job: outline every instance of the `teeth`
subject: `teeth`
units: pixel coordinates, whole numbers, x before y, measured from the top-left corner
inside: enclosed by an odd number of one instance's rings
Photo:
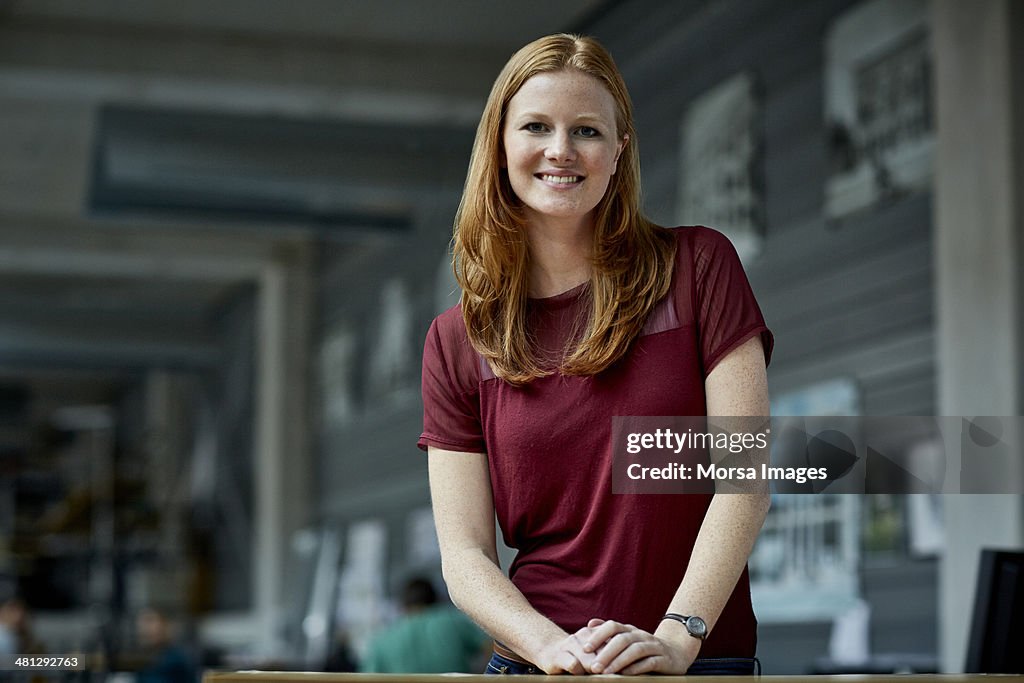
[[[562,184],[567,184],[574,183],[579,181],[579,176],[558,176],[543,174],[540,176],[544,181]]]

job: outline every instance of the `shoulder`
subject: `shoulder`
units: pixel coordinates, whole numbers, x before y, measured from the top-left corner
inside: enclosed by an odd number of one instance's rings
[[[372,652],[377,657],[385,657],[390,649],[394,647],[395,643],[402,640],[405,636],[409,628],[409,618],[400,616],[396,619],[376,632],[370,640],[368,644],[368,651]]]
[[[666,228],[675,236],[677,247],[674,267],[675,271],[674,276],[677,288],[685,286],[685,282],[695,283],[703,279],[710,267],[739,260],[731,240],[719,231],[702,225]]]
[[[462,314],[461,304],[457,304],[437,316],[430,326],[424,348],[424,362],[437,363],[444,367],[452,384],[462,391],[471,391],[479,380],[479,369],[480,357],[470,343]]]
[[[428,348],[433,345],[439,347],[446,355],[458,353],[463,347],[470,347],[462,314],[461,304],[457,304],[435,317],[428,332],[427,343]]]
[[[676,233],[678,242],[676,266],[690,272],[692,278],[695,283],[702,283],[708,278],[714,278],[722,274],[740,274],[744,270],[735,246],[727,236],[718,230],[704,226],[684,226],[671,229]]]
[[[469,342],[469,337],[466,333],[466,324],[462,316],[462,304],[456,304],[434,318],[434,322],[430,326],[427,342],[428,346],[432,343],[439,346],[445,355],[457,355],[473,350],[473,346]]]
[[[735,252],[735,250],[729,238],[721,232],[715,229],[700,225],[694,226],[680,226],[667,229],[676,235],[679,251],[697,256],[711,254],[724,250]]]
[[[432,326],[438,329],[438,333],[448,336],[456,336],[460,335],[465,338],[465,325],[463,320],[461,304],[456,304],[435,317]]]

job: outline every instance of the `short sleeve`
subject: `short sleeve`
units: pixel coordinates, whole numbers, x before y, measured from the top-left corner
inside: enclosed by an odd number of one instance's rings
[[[477,357],[464,333],[460,334],[461,315],[453,316],[458,311],[450,311],[435,319],[428,331],[424,347],[422,371],[423,430],[417,445],[424,450],[429,446],[450,450],[469,452],[485,452],[485,444],[480,416],[478,382],[472,381],[472,364]]]
[[[705,378],[723,357],[753,336],[759,334],[763,345],[766,365],[770,362],[774,339],[767,326],[736,251],[731,242],[722,233],[706,228],[697,228],[693,239],[694,309],[700,333],[700,346]]]

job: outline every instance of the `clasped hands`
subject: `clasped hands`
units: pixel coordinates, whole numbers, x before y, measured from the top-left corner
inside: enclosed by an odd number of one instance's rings
[[[633,626],[610,620],[591,619],[585,627],[561,640],[550,645],[542,651],[537,663],[546,673],[593,674],[614,674],[633,675],[649,673],[684,674],[696,657],[701,645],[699,640],[686,635],[670,638],[663,638]]]

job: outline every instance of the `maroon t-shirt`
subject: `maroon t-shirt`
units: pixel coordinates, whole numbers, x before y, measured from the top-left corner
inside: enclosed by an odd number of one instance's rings
[[[533,607],[570,633],[576,631],[591,618],[614,619],[654,632],[682,579],[712,495],[696,494],[612,494],[611,431],[613,415],[696,416],[706,415],[704,380],[720,359],[749,338],[760,333],[768,362],[773,342],[733,246],[722,234],[705,227],[675,228],[679,244],[671,291],[650,314],[642,333],[622,359],[596,377],[552,375],[518,388],[497,379],[470,345],[458,305],[437,317],[427,334],[423,362],[424,430],[417,445],[487,454],[496,513],[506,545],[519,550],[508,574]],[[589,284],[552,297],[530,301],[530,321],[541,355],[556,360],[589,311]],[[757,627],[750,601],[748,574],[745,570],[711,634],[702,647],[700,657],[754,657]]]

